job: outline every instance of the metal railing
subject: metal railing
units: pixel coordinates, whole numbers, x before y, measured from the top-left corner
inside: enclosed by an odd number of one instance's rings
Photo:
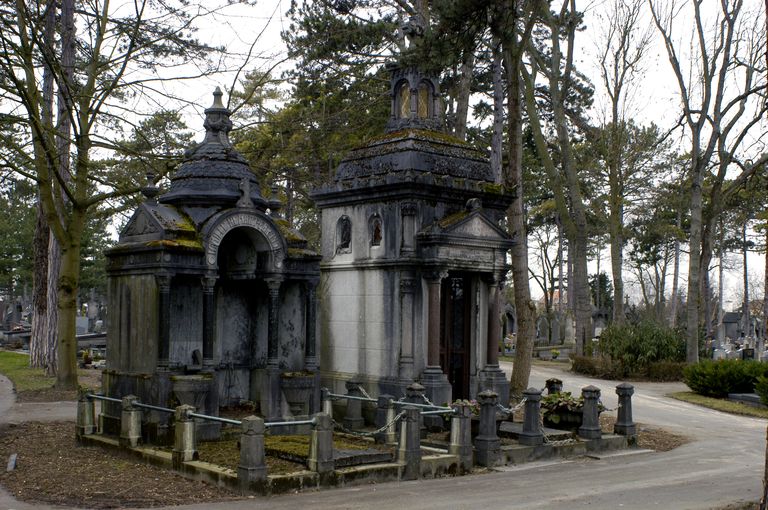
[[[242,421],[238,420],[203,414],[201,413],[191,412],[187,415],[192,418],[223,423],[238,426],[242,426]],[[302,420],[269,422],[265,422],[264,426],[268,428],[271,427],[292,426],[305,425],[315,425],[317,420],[313,418],[309,420]],[[174,409],[146,404],[136,401],[131,403],[132,406],[144,409],[172,414],[177,411]],[[86,398],[116,403],[123,403],[122,399],[107,396],[100,394],[87,393]]]

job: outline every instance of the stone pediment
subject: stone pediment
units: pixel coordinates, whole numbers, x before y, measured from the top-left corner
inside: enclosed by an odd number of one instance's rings
[[[512,240],[508,234],[482,213],[481,208],[469,211],[463,211],[449,215],[437,221],[419,233],[419,238],[427,242],[457,242],[461,241],[470,242],[484,241],[486,243],[497,244],[501,246],[511,244]]]
[[[191,238],[195,237],[195,229],[190,220],[180,213],[175,208],[156,204],[144,203],[138,207],[120,235],[120,242],[145,242],[158,240],[173,240]]]

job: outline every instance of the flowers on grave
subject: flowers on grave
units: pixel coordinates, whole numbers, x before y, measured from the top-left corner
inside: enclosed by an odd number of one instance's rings
[[[583,407],[584,401],[583,397],[575,397],[569,392],[560,392],[544,396],[541,400],[541,407],[543,419],[545,425],[557,427],[558,426],[572,427],[581,425],[583,412]],[[606,409],[602,403],[598,402],[598,414]]]
[[[552,357],[552,359],[557,359],[560,354],[560,352],[558,349],[554,348],[550,350],[550,353]]]

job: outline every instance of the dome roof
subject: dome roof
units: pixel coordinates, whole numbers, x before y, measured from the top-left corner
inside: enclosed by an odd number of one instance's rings
[[[170,191],[159,198],[159,202],[180,206],[210,207],[215,206],[234,206],[246,191],[256,209],[265,210],[269,205],[260,192],[259,183],[244,157],[238,153],[229,140],[228,135],[232,128],[229,110],[222,104],[222,91],[217,87],[213,94],[214,100],[213,105],[205,110],[205,138],[201,143],[187,150],[182,164],[171,179]]]

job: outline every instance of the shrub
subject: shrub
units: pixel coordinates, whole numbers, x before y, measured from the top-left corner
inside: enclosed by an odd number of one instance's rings
[[[715,361],[703,360],[698,363],[687,366],[684,370],[684,382],[695,392],[707,396],[719,398],[725,397],[730,393],[748,393],[754,391],[757,380],[768,375],[768,366],[753,360],[721,360]]]
[[[599,345],[600,353],[606,355],[623,366],[626,373],[643,374],[647,372],[650,365],[657,362],[685,362],[685,338],[677,331],[652,321],[643,321],[636,324],[612,325],[605,329],[600,337]]]
[[[595,358],[587,356],[572,356],[572,371],[581,374],[604,379],[621,379],[626,376],[624,368],[621,364],[612,361],[610,358],[604,357]]]
[[[764,375],[757,378],[755,386],[755,391],[760,397],[761,402],[766,405],[768,405],[768,376]]]
[[[679,381],[683,379],[683,370],[687,365],[683,362],[661,361],[650,364],[648,368],[647,376],[649,380],[665,382],[668,381]]]

